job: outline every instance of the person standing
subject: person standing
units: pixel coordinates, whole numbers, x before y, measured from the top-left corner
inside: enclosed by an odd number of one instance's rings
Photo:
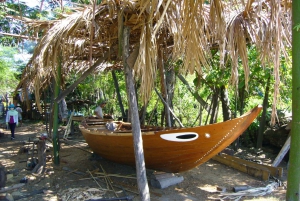
[[[11,140],[14,140],[15,138],[15,128],[18,124],[18,113],[15,109],[15,108],[14,104],[10,104],[8,108],[9,110],[7,111],[6,118],[6,125],[9,125],[9,127],[11,131]]]
[[[105,107],[106,103],[106,101],[102,101],[99,105],[99,106],[95,108],[94,113],[96,115],[96,119],[97,118],[103,119],[103,108]]]
[[[15,109],[18,113],[18,120],[20,123],[20,127],[22,124],[22,112],[23,112],[21,107],[19,103],[18,102],[16,109]]]

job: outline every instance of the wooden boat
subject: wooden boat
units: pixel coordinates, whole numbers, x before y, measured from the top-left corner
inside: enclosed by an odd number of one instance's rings
[[[204,163],[210,159],[232,143],[245,131],[258,115],[263,107],[257,105],[255,108],[240,117],[220,123],[202,126],[187,128],[165,128],[149,126],[141,128],[142,134],[144,153],[146,168],[151,169],[174,173],[186,171]],[[95,120],[85,120],[79,127],[87,143],[94,152],[104,158],[115,162],[135,166],[135,158],[133,142],[133,136],[130,130],[131,124],[123,122],[113,122],[116,127],[114,131],[107,130],[104,122],[98,122]]]

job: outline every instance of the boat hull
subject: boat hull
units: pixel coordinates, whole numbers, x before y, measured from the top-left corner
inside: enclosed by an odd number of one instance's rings
[[[140,152],[144,151],[144,153],[146,168],[167,172],[171,172],[175,173],[189,170],[204,163],[228,146],[240,136],[249,126],[258,115],[263,107],[257,106],[249,112],[238,118],[220,123],[190,128],[182,128],[158,131],[142,132],[143,150],[139,150]],[[82,125],[80,125],[80,129],[86,141],[92,150],[104,158],[118,163],[135,166],[134,142],[132,133],[122,132],[112,132],[105,129],[97,130],[89,129]]]

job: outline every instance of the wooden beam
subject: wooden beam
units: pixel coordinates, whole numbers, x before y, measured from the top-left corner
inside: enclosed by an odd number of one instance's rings
[[[203,99],[202,98],[199,94],[190,87],[189,84],[181,74],[177,74],[177,77],[181,80],[183,84],[185,84],[187,88],[190,92],[196,99],[204,108],[205,110],[209,112],[210,108],[209,109],[208,103],[205,103],[207,102]]]
[[[250,161],[244,160],[236,157],[230,156],[226,154],[221,154],[223,155],[217,155],[212,158],[212,159],[229,166],[240,171],[261,179],[265,181],[269,179],[269,176],[282,177],[283,169],[265,165],[254,163]]]
[[[8,33],[0,32],[0,35],[12,36],[13,37],[25,39],[32,40],[39,40],[39,38],[27,36],[23,35],[15,34]]]
[[[163,103],[169,110],[175,119],[180,125],[181,127],[185,127],[184,126],[181,122],[176,116],[174,112],[172,110],[168,105],[161,95],[156,88],[155,89],[154,87],[155,91]]]
[[[273,167],[277,167],[280,163],[288,151],[289,151],[290,147],[291,137],[289,136],[281,150],[275,159],[272,164]]]
[[[79,84],[89,75],[95,70],[95,68],[105,61],[108,58],[109,52],[106,52],[103,57],[98,59],[89,69],[82,74],[82,76],[66,89],[62,92],[59,95],[54,101],[58,103],[66,96],[76,88],[78,84]]]

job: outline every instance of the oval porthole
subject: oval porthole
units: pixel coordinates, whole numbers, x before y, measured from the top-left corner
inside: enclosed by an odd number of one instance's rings
[[[175,133],[161,134],[160,137],[165,140],[177,142],[184,142],[196,140],[198,138],[198,134],[194,132],[182,132],[180,133]]]
[[[196,134],[187,134],[183,135],[180,135],[176,136],[176,138],[181,139],[192,139],[196,137]]]

